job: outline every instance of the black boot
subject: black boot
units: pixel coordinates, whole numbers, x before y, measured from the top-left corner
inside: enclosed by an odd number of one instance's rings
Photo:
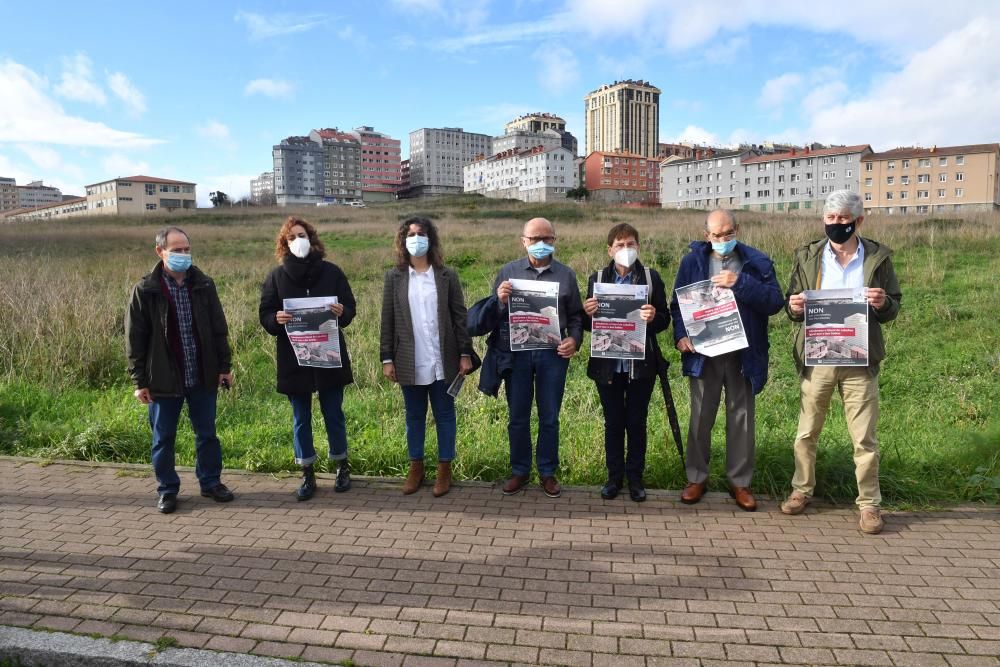
[[[313,497],[316,490],[316,482],[314,470],[312,465],[303,466],[303,472],[302,483],[296,494],[298,501],[306,501]]]
[[[339,461],[338,464],[334,489],[335,492],[345,492],[350,489],[351,485],[350,472],[350,467],[346,458]]]

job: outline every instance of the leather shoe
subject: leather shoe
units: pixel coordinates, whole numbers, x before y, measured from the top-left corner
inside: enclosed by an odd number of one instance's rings
[[[234,497],[233,493],[223,484],[221,483],[209,489],[202,489],[201,496],[211,498],[217,502],[223,503],[232,501]]]
[[[172,513],[176,510],[177,504],[177,494],[173,493],[165,493],[160,496],[157,504],[157,508],[160,513],[167,514]]]
[[[600,494],[603,499],[607,500],[611,500],[617,497],[623,485],[621,479],[616,480],[608,479],[605,484],[601,489]]]
[[[553,498],[558,498],[561,494],[561,487],[557,480],[554,476],[542,477],[540,483],[542,489],[546,496]]]
[[[700,501],[706,490],[706,482],[699,483],[689,482],[684,489],[680,497],[680,501],[685,504],[694,504]]]
[[[635,502],[645,502],[647,495],[644,485],[641,481],[633,482],[629,481],[629,491],[630,499]]]
[[[741,487],[731,486],[729,491],[730,495],[735,501],[738,506],[745,511],[751,512],[756,511],[757,507],[756,501],[749,488],[745,487]]]
[[[509,478],[502,488],[503,495],[514,495],[522,491],[529,478],[528,475],[518,475],[514,474]]]

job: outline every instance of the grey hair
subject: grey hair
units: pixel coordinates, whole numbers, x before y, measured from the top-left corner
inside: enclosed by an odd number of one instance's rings
[[[856,192],[849,190],[838,190],[829,194],[825,201],[823,209],[824,214],[831,213],[836,213],[849,212],[854,219],[862,216],[864,212],[863,202],[861,196]]]
[[[712,215],[719,213],[723,214],[727,217],[729,221],[734,227],[738,226],[734,213],[730,209],[719,208],[712,211],[706,216],[704,225],[705,231],[709,231],[709,226],[708,222]]]
[[[168,236],[172,232],[178,232],[184,235],[189,242],[190,238],[184,230],[176,226],[169,226],[162,228],[156,233],[155,242],[156,247],[165,249]]]

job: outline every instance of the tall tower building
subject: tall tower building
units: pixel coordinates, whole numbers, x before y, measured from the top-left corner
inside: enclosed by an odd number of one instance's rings
[[[659,106],[660,90],[646,81],[624,80],[605,85],[585,96],[586,154],[596,151],[632,153],[650,158],[656,157],[658,148]]]

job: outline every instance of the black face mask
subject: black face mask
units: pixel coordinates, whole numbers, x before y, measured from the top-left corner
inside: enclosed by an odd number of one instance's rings
[[[838,244],[842,244],[849,240],[855,232],[856,224],[853,222],[846,224],[825,224],[826,234],[831,241]]]

